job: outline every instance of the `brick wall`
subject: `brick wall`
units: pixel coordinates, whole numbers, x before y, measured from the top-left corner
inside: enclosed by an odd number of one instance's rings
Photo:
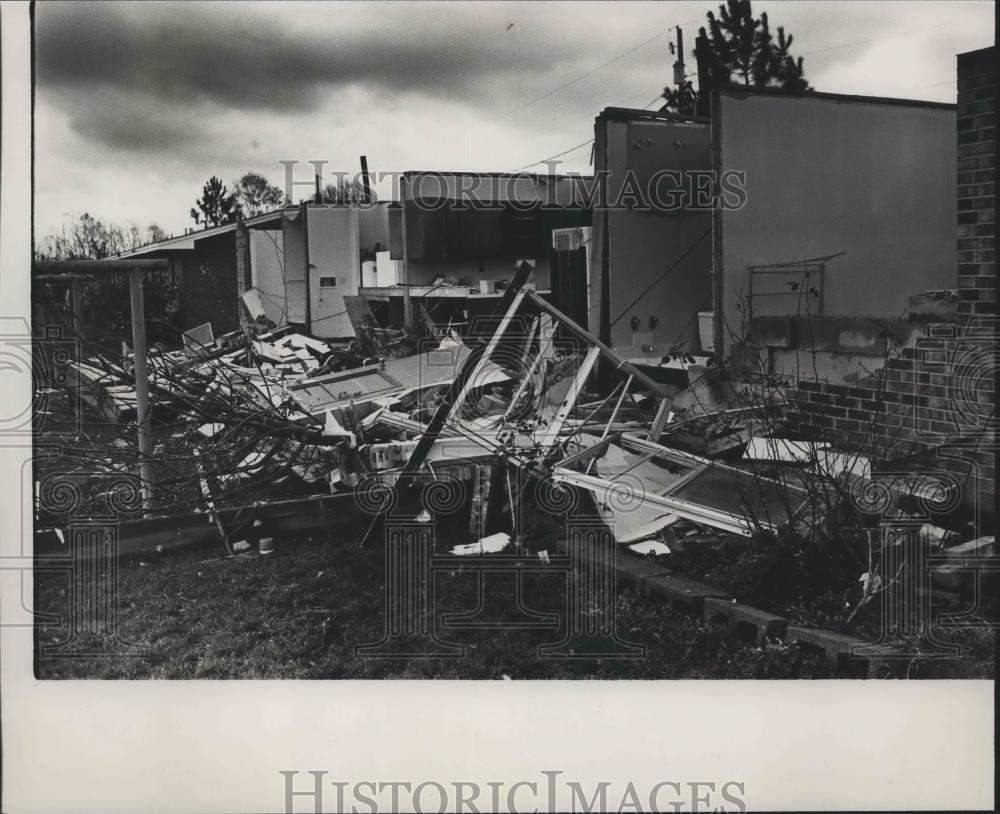
[[[995,163],[996,159],[995,100],[996,49],[995,47],[958,55],[958,173],[957,183],[958,215],[958,261],[959,315],[969,317],[996,313],[995,253]]]
[[[883,460],[900,460],[914,455],[923,457],[925,470],[951,472],[961,487],[965,505],[978,507],[981,517],[993,514],[995,506],[997,331],[995,265],[995,47],[958,56],[957,265],[958,323],[929,325],[925,334],[874,374],[849,385],[804,381],[788,392],[792,429]]]

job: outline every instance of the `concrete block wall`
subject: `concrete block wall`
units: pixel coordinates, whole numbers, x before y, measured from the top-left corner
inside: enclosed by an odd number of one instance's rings
[[[851,385],[805,380],[788,391],[792,429],[809,436],[818,437],[890,462],[933,450],[934,467],[953,473],[962,486],[963,502],[990,516],[995,508],[997,421],[995,413],[998,321],[996,312],[995,249],[995,83],[996,64],[995,47],[958,56],[957,261],[957,322],[927,324],[924,334],[881,369]]]

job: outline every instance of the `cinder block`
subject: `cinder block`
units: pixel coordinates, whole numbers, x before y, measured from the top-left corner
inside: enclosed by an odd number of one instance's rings
[[[656,564],[656,563],[626,554],[618,554],[614,564],[616,575],[616,580],[619,585],[627,587],[638,593],[645,593],[644,585],[646,581],[654,577],[670,575],[672,571]]]
[[[808,628],[796,626],[787,626],[786,640],[789,644],[798,643],[824,651],[828,666],[834,670],[840,669],[846,665],[854,651],[861,648],[865,643],[853,637],[817,628]]]
[[[670,575],[665,575],[647,578],[643,584],[645,591],[651,596],[662,600],[678,608],[697,612],[702,610],[704,601],[710,598],[729,599],[728,592],[682,577]]]
[[[706,621],[717,620],[725,620],[731,633],[742,640],[752,642],[757,646],[761,646],[767,638],[781,638],[785,636],[787,623],[783,617],[751,606],[724,599],[706,598],[704,602],[703,613]]]
[[[821,629],[787,626],[786,643],[798,643],[824,651],[827,666],[834,671],[851,670],[853,674],[863,670],[869,677],[876,677],[880,666],[909,661],[913,656],[883,645],[868,643],[854,637]]]
[[[814,317],[792,317],[792,340],[795,347],[808,350],[815,350],[834,351],[838,349],[838,335],[837,318],[831,317],[812,316]]]
[[[787,622],[784,618],[772,613],[747,605],[738,604],[733,607],[733,611],[730,620],[730,629],[737,637],[750,640],[757,646],[761,646],[768,638],[781,638],[785,636],[787,628]]]
[[[753,317],[750,327],[753,340],[758,344],[765,347],[784,348],[792,347],[792,329],[790,317],[774,316]]]
[[[704,600],[703,610],[703,614],[705,621],[723,621],[728,622],[732,615],[732,612],[737,603],[729,599],[719,598],[708,598]]]

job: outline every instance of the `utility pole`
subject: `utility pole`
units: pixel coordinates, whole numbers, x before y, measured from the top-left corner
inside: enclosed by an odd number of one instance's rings
[[[678,25],[677,30],[677,60],[673,63],[674,77],[674,84],[678,89],[682,88],[685,78],[684,48],[683,31]]]
[[[709,47],[707,38],[701,34],[696,39],[696,46],[695,50],[697,66],[698,82],[698,89],[696,115],[707,118],[711,116],[711,107],[712,81],[709,59]]]

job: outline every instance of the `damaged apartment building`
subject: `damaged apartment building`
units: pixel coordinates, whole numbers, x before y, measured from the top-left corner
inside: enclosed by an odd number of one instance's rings
[[[789,527],[812,542],[839,528],[843,506],[822,505],[826,498],[888,497],[884,505],[851,508],[855,518],[896,512],[919,540],[932,539],[951,585],[976,594],[958,575],[969,555],[992,552],[992,538],[978,537],[995,511],[995,389],[995,48],[958,55],[958,106],[906,100],[726,87],[714,89],[702,116],[607,107],[594,122],[593,176],[453,172],[404,172],[396,200],[330,205],[306,203],[151,244],[118,259],[134,283],[143,272],[171,275],[179,287],[174,318],[184,337],[184,350],[151,349],[149,392],[173,433],[160,439],[165,461],[186,461],[185,483],[156,502],[152,479],[143,474],[143,519],[123,531],[133,552],[222,538],[230,554],[269,547],[283,534],[342,532],[364,545],[380,521],[449,530],[454,556],[511,552],[539,569],[566,543],[533,538],[538,518],[562,522],[579,506],[624,550],[618,580],[679,606],[733,616],[735,589],[723,590],[674,574],[658,559],[698,546],[755,545]],[[151,467],[149,410],[143,408],[145,337],[133,309],[134,351],[101,352],[72,368],[81,393],[115,422],[139,426],[139,459]],[[739,606],[761,624],[756,640],[786,626],[784,617]],[[416,549],[421,568],[439,556],[427,530]],[[567,552],[574,566],[586,570],[589,542]],[[131,442],[118,437],[114,455],[132,454]],[[39,284],[60,282],[45,266]],[[62,520],[46,516],[51,537]]]
[[[370,316],[379,332],[399,334],[421,320],[421,311],[434,313],[443,326],[463,327],[470,319],[489,313],[523,258],[533,262],[536,289],[574,308],[569,299],[586,286],[585,268],[578,280],[554,281],[549,269],[554,262],[552,230],[589,224],[587,177],[465,173],[405,172],[399,181],[400,201],[325,205],[304,204],[146,246],[123,256],[138,258],[165,258],[183,272],[186,292],[181,309],[181,325],[185,330],[208,321],[217,323],[217,332],[234,329],[239,319],[238,299],[275,326],[294,325],[319,338],[345,340],[355,336],[354,322]],[[211,316],[203,311],[222,302],[225,308]]]
[[[859,445],[878,418],[861,406],[886,401],[867,392],[943,332],[968,333],[960,318],[987,316],[988,298],[971,302],[955,274],[955,207],[970,205],[956,191],[954,169],[965,131],[956,131],[956,105],[814,92],[791,94],[764,89],[726,88],[714,91],[708,115],[689,116],[611,107],[600,113],[594,127],[593,177],[530,174],[409,172],[402,174],[396,201],[338,206],[302,205],[144,247],[130,256],[167,258],[183,279],[179,320],[185,330],[211,321],[218,335],[254,318],[330,340],[358,339],[370,355],[385,356],[412,334],[466,334],[477,319],[490,315],[522,259],[533,263],[532,288],[651,378],[679,387],[723,379],[720,361],[786,382],[790,399],[805,405],[801,427],[824,432],[844,430]],[[811,412],[818,388],[832,396],[823,423]],[[939,371],[912,373],[922,385],[944,382]]]

